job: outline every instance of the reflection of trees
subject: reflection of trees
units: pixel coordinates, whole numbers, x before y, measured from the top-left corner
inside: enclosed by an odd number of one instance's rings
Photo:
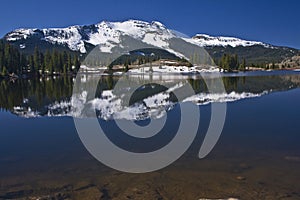
[[[225,77],[221,78],[223,79],[224,86],[227,92],[229,91],[233,91],[237,89],[238,85],[238,84],[240,77]]]
[[[46,111],[46,106],[52,104],[56,101],[64,100],[69,101],[73,90],[73,78],[68,76],[61,76],[61,77],[42,79],[18,79],[15,83],[4,80],[0,81],[0,108],[4,109],[11,110],[16,106],[24,106],[25,104],[33,110],[37,110],[41,112]],[[260,93],[264,91],[277,90],[286,90],[290,88],[299,87],[300,83],[299,79],[297,75],[290,75],[288,76],[269,76],[247,77],[224,77],[222,78],[225,88],[228,93],[234,91],[239,93],[244,92]],[[123,89],[114,90],[114,95],[122,99],[122,95],[130,90],[130,81],[138,82],[139,85],[146,85],[142,89],[134,92],[134,97],[130,99],[130,103],[140,101],[147,97],[167,90],[167,88],[158,84],[148,84],[155,78],[157,83],[166,81],[165,84],[169,87],[174,87],[176,83],[185,83],[187,82],[192,86],[196,93],[208,93],[206,83],[202,78],[192,79],[186,79],[170,81],[170,79],[163,81],[164,77],[148,77],[149,81],[145,81],[144,77],[136,77],[126,76],[125,79],[128,80],[128,85],[122,85]],[[101,97],[102,91],[105,90],[112,90],[120,77],[110,76],[94,77],[87,77],[87,81],[82,83],[85,88],[93,85],[98,82],[96,97]],[[171,92],[169,101],[178,101]],[[212,78],[205,81],[212,85],[216,80]],[[89,100],[95,98],[95,96],[90,95]]]
[[[73,87],[72,77],[67,77],[66,77],[42,79],[41,80],[35,79],[18,79],[15,83],[9,82],[4,80],[0,82],[0,103],[1,107],[7,109],[11,110],[14,106],[18,106],[24,104],[24,100],[28,99],[28,103],[30,107],[38,109],[43,109],[44,106],[52,102],[62,100],[69,99],[72,94],[72,85]]]
[[[195,93],[206,92],[207,92],[207,87],[205,82],[202,78],[200,79],[188,79],[189,83],[193,88],[195,92]]]
[[[260,93],[264,91],[277,90],[285,90],[291,88],[300,86],[300,82],[294,81],[297,75],[288,75],[290,76],[284,75],[286,76],[259,76],[227,77],[221,77],[226,91],[229,93],[233,91],[240,93],[243,92]],[[208,92],[207,89],[206,82],[210,82],[210,85],[214,85],[213,83],[215,79],[206,78],[205,82],[201,77],[198,79],[189,79],[189,82],[192,86],[196,93],[204,92]]]
[[[232,77],[222,77],[223,81],[226,91],[229,92],[235,91],[240,93],[243,92],[260,93],[266,91],[275,90],[273,91],[286,90],[292,88],[299,87],[300,85],[300,84],[294,81],[293,82],[291,77],[297,77],[297,75],[288,75],[280,76],[277,75],[273,76],[254,76]]]
[[[113,89],[114,82],[113,77],[114,76],[107,76],[106,79],[106,81],[108,89],[111,89],[109,90]]]

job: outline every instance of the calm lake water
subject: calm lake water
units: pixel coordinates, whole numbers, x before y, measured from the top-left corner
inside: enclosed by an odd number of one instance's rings
[[[233,198],[242,199],[300,199],[300,131],[300,72],[278,71],[276,72],[260,72],[226,75],[223,80],[227,94],[208,94],[203,80],[198,76],[180,79],[179,83],[190,83],[196,92],[191,101],[199,106],[201,118],[197,135],[191,147],[181,158],[169,166],[159,171],[143,174],[129,174],[110,169],[91,156],[81,142],[75,128],[72,116],[77,116],[72,105],[72,97],[73,77],[61,77],[54,79],[29,80],[24,79],[13,82],[0,81],[0,199],[24,199],[28,198],[55,199],[203,199]],[[181,112],[177,100],[166,88],[159,85],[146,85],[138,89],[130,101],[130,107],[121,104],[122,94],[112,94],[112,90],[119,77],[105,76],[100,79],[93,107],[96,111],[99,122],[109,138],[116,144],[134,152],[145,152],[161,148],[173,139]],[[147,139],[143,141],[122,135],[122,131],[115,124],[113,117],[128,120],[134,120],[141,126],[149,124],[149,119],[155,117],[152,113],[163,113],[167,112],[167,124],[161,132],[158,140]],[[198,153],[209,124],[211,113],[211,103],[224,103],[227,102],[227,111],[225,124],[220,139],[210,154],[203,159],[198,159]],[[174,88],[181,87],[174,77],[157,78]],[[124,110],[135,111],[132,115],[122,115]],[[82,75],[83,82],[88,83],[91,77]],[[154,97],[153,105],[146,104]],[[131,78],[143,81],[140,76]],[[108,102],[110,107],[105,106]]]

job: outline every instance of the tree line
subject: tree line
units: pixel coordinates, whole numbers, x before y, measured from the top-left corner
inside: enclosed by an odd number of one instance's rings
[[[250,63],[246,64],[246,62],[245,58],[241,59],[240,60],[236,54],[230,55],[232,54],[223,54],[220,60],[216,60],[216,63],[218,63],[218,66],[226,71],[230,72],[233,71],[245,71],[247,66],[249,67],[265,69],[274,69],[285,68],[289,68],[292,66],[288,65],[280,64],[274,62],[270,63],[263,62],[255,64],[254,63]]]
[[[230,72],[231,71],[237,71],[235,70],[245,71],[246,69],[246,61],[244,57],[240,63],[238,56],[236,54],[230,55],[232,54],[223,54],[218,64],[220,65],[218,66],[226,71]]]
[[[36,46],[33,54],[29,55],[24,54],[20,53],[18,49],[12,45],[6,43],[1,40],[0,43],[0,74],[4,76],[13,73],[20,75],[22,74],[43,75],[63,74],[67,74],[72,73],[78,70],[80,66],[80,61],[79,56],[75,54],[67,51],[58,51],[55,49],[51,50],[47,50],[44,52],[40,51]]]

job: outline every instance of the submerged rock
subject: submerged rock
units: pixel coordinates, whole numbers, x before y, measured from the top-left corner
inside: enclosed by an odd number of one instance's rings
[[[298,156],[285,156],[284,159],[288,161],[299,162],[300,162],[300,157]]]
[[[241,181],[246,180],[246,178],[242,176],[237,176],[236,179]]]

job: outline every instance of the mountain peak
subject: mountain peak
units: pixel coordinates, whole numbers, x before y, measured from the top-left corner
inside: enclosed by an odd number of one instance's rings
[[[81,26],[79,25],[70,26],[65,28],[31,29],[18,29],[7,34],[5,38],[8,42],[17,43],[22,49],[26,47],[25,42],[31,38],[32,38],[47,42],[52,44],[56,44],[66,46],[71,50],[75,51],[79,51],[82,53],[87,53],[86,45],[90,44],[95,46],[99,45],[103,52],[110,52],[113,47],[121,42],[119,38],[123,35],[128,35],[145,43],[162,48],[169,49],[169,42],[170,38],[177,37],[184,39],[185,41],[202,47],[209,46],[230,46],[234,47],[239,46],[246,46],[261,45],[267,47],[267,45],[261,42],[243,40],[238,38],[219,36],[212,36],[205,34],[198,34],[191,38],[182,37],[170,30],[163,24],[157,21],[148,22],[132,19],[129,20],[118,22],[103,21],[97,24]]]
[[[240,46],[246,46],[261,45],[266,46],[268,45],[261,42],[245,40],[233,37],[223,36],[212,36],[205,34],[196,34],[196,35],[191,38],[199,44],[199,45],[206,46],[229,46],[233,47]]]

